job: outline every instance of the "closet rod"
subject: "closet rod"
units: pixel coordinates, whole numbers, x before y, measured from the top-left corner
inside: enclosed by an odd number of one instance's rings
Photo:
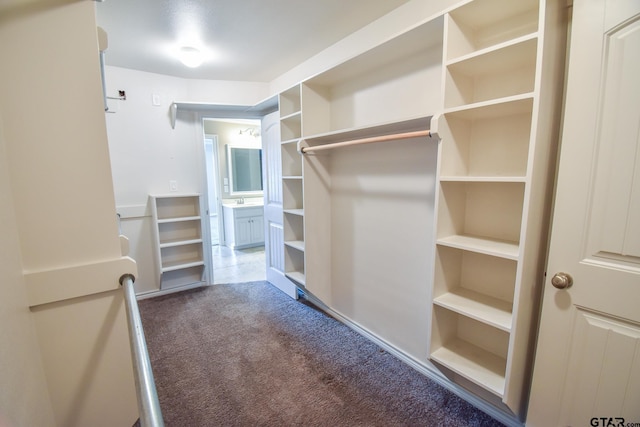
[[[420,130],[422,131],[417,131],[402,133],[379,136],[359,139],[316,146],[308,147],[302,147],[300,150],[303,154],[314,151],[319,151],[348,146],[362,144],[391,141],[393,140],[406,139],[425,136],[431,137],[430,130]]]

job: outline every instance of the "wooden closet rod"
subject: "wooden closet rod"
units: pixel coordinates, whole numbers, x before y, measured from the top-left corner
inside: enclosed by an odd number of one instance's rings
[[[417,131],[402,133],[379,136],[359,139],[316,146],[308,147],[304,147],[300,149],[303,154],[314,151],[319,151],[348,146],[362,144],[391,141],[393,140],[406,139],[426,136],[431,137],[430,130],[420,130],[422,131]]]

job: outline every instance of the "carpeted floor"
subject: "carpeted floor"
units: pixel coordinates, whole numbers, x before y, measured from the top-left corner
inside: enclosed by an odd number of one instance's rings
[[[230,285],[217,285],[140,301],[139,304],[164,420],[167,426],[496,426],[501,424],[428,379],[347,327],[308,305],[292,300],[266,282],[250,282]]]

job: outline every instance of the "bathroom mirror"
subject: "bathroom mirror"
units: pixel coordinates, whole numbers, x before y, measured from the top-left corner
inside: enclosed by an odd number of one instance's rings
[[[262,195],[263,190],[262,175],[262,150],[258,148],[239,147],[235,146],[227,145],[227,153],[230,195]]]

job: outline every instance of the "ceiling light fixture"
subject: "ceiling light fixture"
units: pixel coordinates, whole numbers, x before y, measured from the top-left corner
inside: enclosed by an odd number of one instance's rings
[[[195,68],[201,65],[204,60],[204,56],[202,52],[198,49],[194,47],[189,46],[185,46],[180,48],[178,55],[179,60],[186,66],[191,68]]]

